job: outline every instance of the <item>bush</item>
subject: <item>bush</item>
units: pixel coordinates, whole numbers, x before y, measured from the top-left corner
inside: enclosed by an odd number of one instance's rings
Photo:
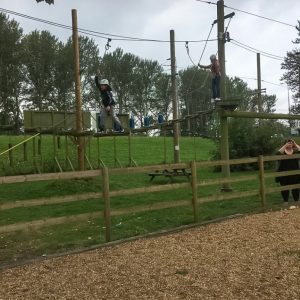
[[[256,157],[260,155],[274,155],[284,138],[288,133],[288,129],[282,124],[271,120],[261,120],[260,123],[253,119],[233,119],[229,124],[229,155],[230,159],[249,157]],[[244,164],[233,167],[239,170],[253,169],[257,168],[257,164],[247,165]],[[214,159],[220,159],[220,145],[218,141],[215,154],[213,152]]]

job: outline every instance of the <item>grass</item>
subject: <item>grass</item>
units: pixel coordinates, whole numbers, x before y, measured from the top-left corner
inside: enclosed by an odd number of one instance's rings
[[[22,145],[12,150],[13,162],[11,166],[8,153],[0,156],[0,176],[22,174],[35,173],[36,169],[34,165],[34,160],[43,172],[48,172],[59,171],[54,161],[56,156],[64,171],[72,169],[66,159],[67,155],[76,169],[77,162],[76,156],[77,152],[76,147],[71,139],[63,137],[54,137],[50,135],[43,135],[40,144],[40,154],[38,150],[39,138],[38,137],[26,143],[27,161],[24,160],[24,146]],[[86,155],[94,168],[99,167],[99,158],[109,167],[116,167],[115,158],[124,166],[129,165],[129,142],[127,136],[120,136],[115,138],[111,137],[98,138],[86,139]],[[166,158],[164,154],[164,137],[158,137],[132,136],[131,141],[131,157],[136,161],[138,165],[147,165],[163,163],[164,162],[169,163],[173,162],[173,137],[166,137],[165,141],[166,145]],[[180,140],[181,161],[204,160],[208,158],[208,153],[214,149],[214,143],[210,140],[201,138],[185,137]],[[0,136],[0,153],[8,149],[8,144],[16,145],[18,143],[25,140],[29,136]],[[114,155],[115,149],[117,156]]]
[[[44,227],[41,229],[29,232],[25,230],[8,234],[0,234],[0,266],[13,261],[61,252],[68,250],[104,243],[105,229],[102,219],[93,219],[82,222],[76,222],[53,226]],[[112,218],[112,239],[116,240],[157,231],[163,229],[169,229],[193,222],[193,213],[191,207],[180,207],[127,215]],[[13,184],[0,185],[0,204],[43,197],[59,196],[101,191],[101,178],[91,178],[56,181],[29,182]],[[103,210],[103,202],[99,199],[62,204],[38,206],[27,208],[23,207],[0,211],[0,226],[21,222],[27,222],[38,219],[71,215]],[[199,204],[199,222],[206,221],[239,213],[250,213],[263,211],[258,196],[239,199],[213,202]],[[191,188],[118,197],[111,197],[111,209],[118,209],[141,206],[160,202],[191,199]],[[134,156],[138,158],[140,164],[151,164],[160,162],[162,156],[159,150],[162,146],[163,138],[156,138],[134,137]],[[168,178],[156,178],[150,183],[148,174],[142,173],[139,174],[114,175],[110,177],[110,190],[168,184]],[[195,141],[197,149],[202,149],[196,153],[197,159],[209,159],[213,146],[213,142],[198,137]],[[195,155],[193,148],[194,138],[182,138],[182,160],[192,160]],[[103,158],[108,165],[113,163],[113,155],[110,151],[112,139],[105,138],[101,147],[104,153]],[[234,192],[258,189],[258,181],[252,181],[232,185]],[[208,168],[198,170],[198,178],[203,179],[219,178],[221,174]],[[276,209],[281,201],[279,194],[272,194],[267,197],[267,209]],[[199,189],[199,196],[214,195],[220,193],[219,185]],[[126,138],[120,137],[119,149],[120,157],[125,163],[127,149]],[[245,176],[258,173],[253,171],[249,172],[233,172],[231,176]],[[187,182],[185,177],[176,178],[176,182]],[[267,186],[275,186],[274,180],[267,180]],[[171,149],[172,140],[167,138],[168,149]],[[98,153],[94,146],[91,150],[91,156]],[[167,152],[170,160],[171,152]],[[51,157],[49,148],[48,156]]]

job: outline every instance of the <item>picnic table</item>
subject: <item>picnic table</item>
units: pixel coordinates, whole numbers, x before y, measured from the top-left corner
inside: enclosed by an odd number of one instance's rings
[[[180,176],[184,176],[188,178],[188,180],[190,179],[191,171],[190,169],[180,168],[175,168],[173,169],[165,169],[161,171],[162,170],[157,170],[153,172],[148,174],[151,178],[150,177],[150,181],[153,181],[154,178],[158,176],[164,176],[169,178],[171,182],[172,180],[173,182],[174,177]]]

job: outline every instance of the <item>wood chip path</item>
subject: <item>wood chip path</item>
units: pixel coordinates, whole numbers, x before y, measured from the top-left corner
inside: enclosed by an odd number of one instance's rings
[[[300,300],[300,208],[250,216],[186,230],[181,232],[153,238],[139,240],[119,245],[52,259],[29,265],[6,270],[0,273],[0,299],[165,299],[287,299]]]

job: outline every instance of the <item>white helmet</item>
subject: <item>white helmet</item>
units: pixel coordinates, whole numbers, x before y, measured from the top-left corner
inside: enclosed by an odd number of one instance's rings
[[[100,85],[109,85],[109,81],[107,79],[103,79],[100,81]]]
[[[212,54],[210,57],[211,62],[212,61],[216,59],[216,55]]]

